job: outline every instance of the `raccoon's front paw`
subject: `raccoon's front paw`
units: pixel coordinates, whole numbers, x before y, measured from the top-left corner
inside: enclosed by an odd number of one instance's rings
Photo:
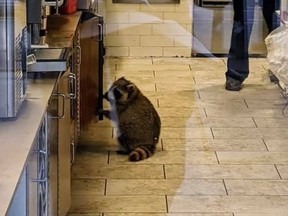
[[[110,111],[108,110],[99,109],[97,114],[100,115],[106,116],[105,117],[110,119]]]

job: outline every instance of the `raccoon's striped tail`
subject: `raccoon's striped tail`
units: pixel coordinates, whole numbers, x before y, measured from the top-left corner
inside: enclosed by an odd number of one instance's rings
[[[155,146],[151,145],[142,145],[137,147],[133,150],[131,152],[129,155],[129,160],[132,161],[138,161],[146,159],[150,157],[154,154],[155,148]]]

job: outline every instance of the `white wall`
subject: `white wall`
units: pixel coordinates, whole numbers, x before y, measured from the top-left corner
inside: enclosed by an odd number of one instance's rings
[[[192,25],[192,8],[193,0],[181,0],[180,4],[153,4],[149,5],[143,4],[113,4],[111,0],[103,0],[99,2],[99,13],[103,15],[106,23],[106,30],[105,45],[107,49],[107,56],[137,57],[152,56],[160,56],[165,57],[178,56],[191,57],[191,47],[192,41],[191,37]]]

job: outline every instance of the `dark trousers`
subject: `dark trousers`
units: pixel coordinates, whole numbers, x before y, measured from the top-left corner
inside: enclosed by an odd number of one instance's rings
[[[231,39],[231,43],[228,58],[226,77],[228,76],[233,78],[242,82],[248,77],[249,73],[249,64],[248,55],[249,43],[254,20],[254,16],[255,0],[233,0],[234,19]],[[268,28],[269,33],[279,25],[276,20],[274,12],[280,8],[279,0],[259,0],[259,3],[262,9],[263,15]]]

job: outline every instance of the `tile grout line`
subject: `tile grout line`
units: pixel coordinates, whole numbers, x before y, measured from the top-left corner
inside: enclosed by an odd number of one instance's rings
[[[166,174],[165,168],[165,164],[163,164],[163,169],[164,179],[167,179]]]
[[[164,151],[163,139],[161,138],[160,137],[161,150]]]
[[[225,180],[223,178],[222,180],[226,194],[227,195],[229,195],[228,192],[225,182]]]
[[[215,138],[212,127],[210,127],[211,135],[212,135],[212,139],[216,139]],[[204,108],[204,110],[205,110],[205,109]],[[207,116],[206,115],[206,117],[207,117]]]
[[[169,213],[168,200],[167,195],[165,195],[166,206],[166,210],[168,214]]]
[[[156,99],[157,101],[157,107],[160,108],[160,102],[158,98]]]
[[[108,195],[107,194],[107,181],[108,183],[107,179],[105,179],[104,190],[104,196]]]
[[[194,76],[193,77],[194,85],[196,85],[196,80]]]
[[[264,139],[262,139],[262,143],[263,142],[265,147],[267,151],[270,151]]]
[[[283,179],[278,169],[276,164],[274,164],[274,166],[279,176],[280,180],[284,180]]]
[[[259,128],[253,116],[252,119],[256,128]]]
[[[220,166],[220,162],[216,151],[214,151],[217,161],[217,162]]]
[[[108,151],[107,166],[108,165],[110,164],[110,151]]]
[[[248,109],[249,109],[249,107],[245,99],[243,99],[245,104]]]

